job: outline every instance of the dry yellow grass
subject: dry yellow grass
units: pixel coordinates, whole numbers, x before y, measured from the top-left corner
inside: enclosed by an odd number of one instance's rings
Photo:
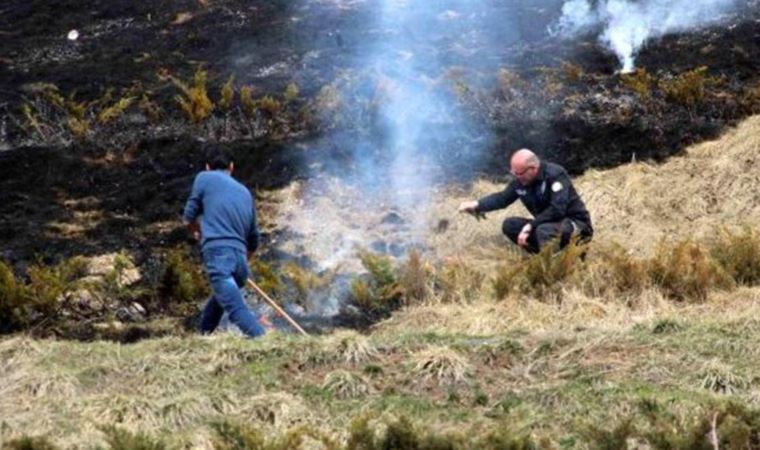
[[[638,162],[607,170],[591,171],[576,179],[575,184],[591,212],[596,232],[594,246],[603,247],[619,242],[630,255],[651,256],[663,240],[671,242],[688,238],[705,239],[721,227],[734,228],[746,223],[757,223],[760,215],[760,176],[754,168],[760,163],[760,115],[748,119],[719,139],[694,146],[660,165]],[[512,298],[500,303],[480,302],[470,305],[437,305],[408,308],[376,327],[378,333],[391,335],[406,330],[487,335],[517,329],[570,329],[577,326],[628,327],[640,321],[657,317],[757,313],[760,308],[758,289],[742,289],[733,293],[710,293],[706,302],[699,306],[678,306],[664,298],[660,291],[649,287],[632,298],[622,299],[591,295],[569,287],[562,294],[562,304],[546,303]],[[454,213],[459,202],[502,189],[500,184],[480,180],[469,189],[454,189],[433,205],[433,218],[449,218],[447,232],[432,235],[429,244],[437,257],[458,262],[490,275],[501,261],[514,260],[516,249],[500,233],[500,222],[506,216],[528,214],[520,204],[490,214],[487,220],[480,221]],[[603,283],[604,274],[589,273],[587,277]],[[604,268],[592,267],[591,272]]]
[[[760,216],[760,173],[757,169],[760,164],[760,116],[752,116],[717,140],[699,144],[688,148],[683,155],[674,157],[659,165],[643,162],[631,163],[611,170],[592,170],[573,181],[590,210],[595,229],[595,240],[619,242],[632,252],[638,254],[650,254],[660,239],[666,238],[705,237],[720,225],[732,226],[744,223],[757,223]],[[490,214],[487,220],[478,222],[469,217],[455,215],[457,203],[503,189],[503,184],[481,181],[474,184],[471,190],[454,190],[433,206],[433,217],[451,219],[447,232],[432,237],[431,244],[443,256],[482,260],[496,258],[505,240],[500,236],[500,220],[507,216],[528,214],[519,204]]]
[[[577,180],[577,187],[584,197],[594,219],[598,236],[623,243],[632,250],[639,252],[650,252],[659,239],[673,237],[703,237],[720,225],[733,226],[743,223],[756,223],[760,216],[760,174],[757,170],[760,159],[760,115],[748,119],[719,139],[694,146],[686,150],[683,156],[675,157],[661,165],[642,163],[629,164],[612,170],[590,172]]]

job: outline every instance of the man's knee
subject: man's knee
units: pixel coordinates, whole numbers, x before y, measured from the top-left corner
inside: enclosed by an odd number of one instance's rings
[[[525,224],[529,222],[528,219],[523,218],[519,217],[510,217],[505,219],[502,225],[502,232],[511,240],[516,242],[518,236]]]
[[[557,238],[559,236],[559,232],[557,224],[553,223],[546,223],[538,226],[535,231],[536,239],[538,244],[541,248],[550,241]]]

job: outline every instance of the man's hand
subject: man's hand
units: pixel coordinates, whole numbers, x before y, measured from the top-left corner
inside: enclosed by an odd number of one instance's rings
[[[528,238],[529,238],[532,227],[530,223],[527,223],[522,229],[518,236],[517,241],[517,242],[519,246],[524,248],[528,246]]]
[[[201,237],[201,229],[199,224],[196,220],[192,222],[186,222],[186,225],[194,240],[199,241],[200,241]]]
[[[458,210],[460,213],[464,213],[475,214],[478,206],[478,201],[474,200],[470,201],[462,202],[459,207]]]

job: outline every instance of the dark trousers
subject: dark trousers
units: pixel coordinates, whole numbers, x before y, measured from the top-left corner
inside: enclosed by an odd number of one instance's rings
[[[555,240],[559,240],[559,249],[564,248],[571,240],[574,236],[578,236],[581,242],[585,242],[590,241],[592,234],[591,228],[585,223],[568,219],[564,219],[558,222],[544,223],[533,229],[529,235],[526,250],[530,253],[538,253],[547,244]],[[503,222],[502,231],[511,241],[517,244],[518,236],[522,229],[531,220],[521,217],[509,217]]]

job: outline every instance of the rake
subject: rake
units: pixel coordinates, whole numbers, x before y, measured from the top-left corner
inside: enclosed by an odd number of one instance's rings
[[[308,333],[291,317],[260,288],[252,279],[248,278],[247,281],[250,286],[263,298],[264,298],[271,307],[279,314],[284,318],[296,329],[303,335],[308,335]]]

